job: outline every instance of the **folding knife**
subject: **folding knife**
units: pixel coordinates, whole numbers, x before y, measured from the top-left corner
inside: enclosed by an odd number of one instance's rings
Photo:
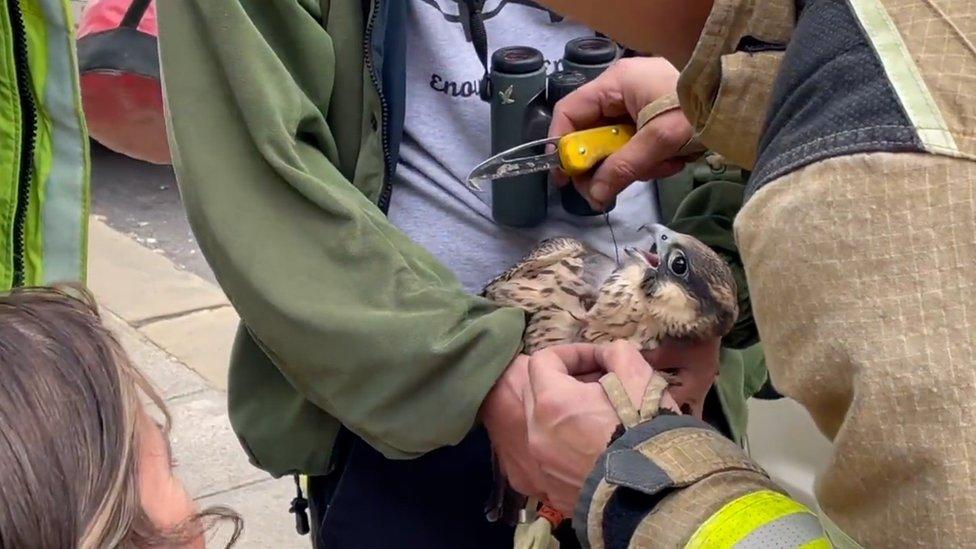
[[[635,134],[635,126],[628,124],[601,127],[569,133],[560,137],[542,139],[526,143],[500,153],[484,161],[472,170],[467,179],[468,185],[481,192],[481,184],[495,179],[516,176],[559,168],[570,177],[585,173],[593,168],[600,162],[623,147]],[[539,146],[555,145],[550,153],[524,156]]]

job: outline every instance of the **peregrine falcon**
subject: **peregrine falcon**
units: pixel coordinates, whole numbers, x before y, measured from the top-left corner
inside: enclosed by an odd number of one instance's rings
[[[529,353],[554,344],[580,342],[603,343],[623,339],[650,351],[664,337],[700,339],[722,336],[730,330],[738,314],[736,286],[730,267],[718,254],[693,237],[672,231],[661,225],[653,225],[648,228],[653,239],[649,249],[626,248],[627,260],[619,267],[610,259],[572,238],[555,238],[544,241],[519,263],[486,285],[482,295],[496,303],[523,309],[528,317],[524,338],[524,352]]]
[[[694,237],[672,231],[661,225],[648,226],[652,239],[648,249],[626,248],[627,259],[618,267],[613,260],[572,238],[555,238],[543,241],[526,257],[510,269],[487,284],[481,295],[499,304],[523,309],[528,317],[523,337],[524,352],[529,353],[556,344],[580,342],[605,343],[623,339],[633,342],[643,350],[653,350],[664,337],[699,340],[724,336],[732,327],[738,314],[737,290],[731,269],[719,255]],[[495,462],[496,483],[486,511],[489,520],[514,522],[526,499],[511,491]]]

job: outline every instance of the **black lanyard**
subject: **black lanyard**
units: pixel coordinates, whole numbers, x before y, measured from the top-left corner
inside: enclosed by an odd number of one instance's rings
[[[480,61],[484,69],[484,73],[479,88],[480,96],[483,101],[490,101],[491,95],[491,86],[488,63],[488,43],[483,11],[485,0],[464,0],[464,5],[467,9],[468,27],[470,31],[471,40]]]

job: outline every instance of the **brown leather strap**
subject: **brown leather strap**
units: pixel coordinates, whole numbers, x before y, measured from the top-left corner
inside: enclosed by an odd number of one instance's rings
[[[641,422],[652,419],[658,412],[662,398],[669,385],[667,379],[662,376],[655,374],[647,386],[639,412]]]
[[[678,93],[675,92],[662,96],[648,104],[639,111],[636,123],[638,129],[642,128],[653,119],[665,113],[681,108],[677,94]]]
[[[636,125],[638,129],[642,128],[651,121],[663,114],[681,108],[677,93],[674,92],[669,94],[662,96],[642,108],[638,114]],[[695,158],[699,156],[708,149],[701,143],[697,136],[694,136],[680,148],[675,157],[682,158],[688,157]]]
[[[657,415],[662,397],[669,385],[668,381],[662,376],[654,374],[649,382],[639,410],[635,407],[618,376],[612,372],[605,375],[599,380],[610,402],[625,428],[631,428],[639,423],[649,420]]]

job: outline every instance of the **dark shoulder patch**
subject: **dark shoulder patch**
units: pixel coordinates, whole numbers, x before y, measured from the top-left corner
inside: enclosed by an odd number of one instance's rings
[[[747,198],[767,183],[802,167],[827,158],[867,152],[899,152],[924,150],[916,131],[904,110],[873,47],[848,2],[833,0],[808,0],[803,2],[794,33],[786,50],[774,88],[757,162],[747,188]]]

